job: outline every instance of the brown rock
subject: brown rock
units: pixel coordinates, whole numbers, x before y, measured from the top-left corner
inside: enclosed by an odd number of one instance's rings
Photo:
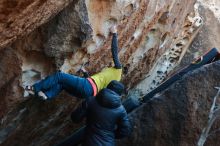
[[[101,71],[104,67],[112,65],[112,58],[110,53],[111,37],[109,33],[109,29],[113,24],[118,24],[119,47],[119,56],[121,61],[125,67],[126,72],[123,76],[123,82],[130,90],[137,85],[144,79],[152,75],[159,73],[163,74],[168,72],[153,71],[154,67],[163,68],[164,64],[159,62],[162,56],[170,53],[173,48],[182,46],[190,37],[187,30],[192,25],[187,18],[192,11],[195,0],[181,0],[183,1],[159,0],[114,1],[94,0],[56,1],[44,0],[26,1],[22,0],[9,3],[5,0],[0,3],[0,46],[1,50],[0,67],[0,97],[1,99],[0,110],[4,112],[12,111],[1,118],[0,133],[0,144],[9,146],[12,145],[39,145],[43,146],[56,144],[82,125],[72,125],[69,116],[78,101],[62,93],[56,100],[43,102],[35,98],[31,98],[24,101],[22,97],[23,93],[21,87],[26,83],[33,83],[35,79],[39,79],[51,73],[56,69],[60,69],[65,72],[75,73],[81,64],[88,62],[87,68],[91,74]],[[203,68],[201,72],[207,72],[210,76],[200,73],[193,73],[176,84],[163,94],[162,98],[156,99],[144,105],[131,115],[134,120],[135,128],[130,140],[127,139],[117,144],[122,145],[195,145],[197,139],[206,120],[208,110],[214,90],[207,88],[216,84],[219,78],[217,72],[219,68],[219,63],[215,65]],[[176,63],[183,50],[179,49],[176,54],[173,55],[172,62]],[[28,73],[32,71],[38,75],[28,76]],[[208,143],[212,144],[216,141],[209,139]],[[16,100],[23,101],[19,105]],[[216,75],[216,78],[211,79],[210,77]],[[158,80],[151,80],[158,84]],[[203,86],[202,82],[209,84]],[[11,49],[4,47],[9,45]],[[180,45],[179,40],[183,41]],[[217,123],[214,127],[218,127]],[[217,140],[215,144],[219,144]]]
[[[46,22],[71,2],[71,0],[60,0],[56,1],[50,0],[34,0],[36,1],[28,0],[16,0],[10,1],[6,0],[2,0],[0,3],[0,48],[2,48],[16,40],[18,38],[28,33],[29,33],[41,25]]]
[[[21,62],[20,60],[14,51],[10,48],[5,48],[5,49],[0,51],[0,94],[0,101],[1,99],[0,106],[0,117],[2,117],[5,112],[9,110],[9,106],[11,109],[11,104],[12,106],[15,102],[20,100],[23,94],[23,90],[20,88],[19,83],[20,85],[19,81],[21,77]]]
[[[131,136],[124,140],[119,141],[117,145],[138,146],[146,145],[155,146],[164,146],[179,145],[181,146],[196,145],[197,143],[203,128],[207,126],[206,125],[208,120],[208,114],[210,110],[212,102],[213,97],[216,95],[217,91],[214,87],[219,86],[220,79],[220,75],[219,71],[220,67],[220,62],[218,62],[205,66],[192,72],[187,74],[179,81],[174,84],[167,90],[147,103],[143,105],[131,114],[129,118],[133,121],[134,130]],[[217,119],[211,130],[216,132],[208,137],[207,141],[205,146],[209,146],[220,145],[220,141],[218,140],[219,134],[217,131],[220,127]]]

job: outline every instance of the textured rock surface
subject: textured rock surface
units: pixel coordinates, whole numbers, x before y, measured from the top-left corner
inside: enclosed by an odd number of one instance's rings
[[[181,59],[181,56],[185,54],[186,49],[197,33],[201,25],[201,21],[197,21],[198,16],[193,10],[194,0],[120,0],[116,1],[106,0],[73,0],[59,1],[45,0],[41,1],[37,0],[33,1],[12,1],[15,3],[9,3],[5,0],[0,2],[0,45],[1,51],[0,66],[0,97],[2,102],[0,104],[1,117],[0,134],[0,144],[9,146],[38,145],[53,145],[72,133],[72,132],[81,125],[75,125],[71,123],[69,115],[78,102],[75,98],[69,97],[65,94],[61,94],[58,98],[52,101],[43,102],[34,98],[26,99],[22,97],[27,95],[21,87],[33,83],[58,69],[71,73],[75,73],[83,63],[89,63],[86,67],[91,74],[99,71],[105,67],[112,65],[112,59],[110,53],[110,49],[111,37],[109,33],[109,29],[113,24],[118,24],[119,42],[120,51],[119,52],[120,59],[124,65],[125,72],[123,76],[123,81],[126,85],[128,89],[133,89],[138,92],[138,96],[143,95],[161,82],[166,76],[178,63]],[[162,144],[153,137],[160,137],[155,133],[164,125],[168,125],[167,129],[163,131],[161,139],[165,139],[166,144],[182,143],[181,139],[175,129],[171,127],[170,121],[176,121],[175,114],[171,113],[170,117],[164,117],[167,113],[164,111],[175,109],[174,105],[168,105],[169,109],[159,110],[160,116],[166,118],[168,121],[160,120],[156,126],[152,123],[153,119],[147,127],[151,129],[152,135],[148,133],[151,139],[146,138],[150,144]],[[150,107],[143,106],[151,111],[157,111],[157,107],[167,103],[160,100],[156,100],[152,102]],[[149,124],[147,116],[139,117],[145,112],[139,108],[137,116],[140,120],[139,124]],[[141,145],[143,141],[139,135],[140,134],[145,136],[145,131],[138,131],[134,133],[134,138],[137,143]],[[177,101],[179,105],[185,107],[182,112],[189,109],[185,105],[185,101]],[[150,112],[149,116],[158,117],[157,112]],[[167,130],[175,134],[176,137],[170,137],[170,133],[166,134]],[[163,76],[156,74],[162,70]],[[173,123],[180,127],[182,123]],[[211,27],[217,23],[210,23]],[[197,37],[197,43],[201,39]],[[139,82],[147,78],[145,82]],[[176,120],[182,120],[181,116]],[[208,30],[213,34],[215,31]],[[166,66],[171,66],[167,70]],[[134,90],[130,90],[132,95]],[[167,102],[172,102],[172,98]],[[211,13],[206,17],[212,16]],[[130,144],[137,145],[134,143],[130,142]],[[156,78],[156,84],[153,83]],[[168,140],[163,137],[169,137]],[[206,34],[205,32],[199,35]],[[216,39],[216,46],[218,42]],[[175,93],[179,91],[174,90]]]
[[[220,21],[218,13],[220,12],[220,6],[219,1],[215,1],[207,0],[208,1],[199,0],[198,5],[198,10],[201,16],[204,20],[204,24],[197,36],[192,43],[192,44],[189,49],[190,50],[186,52],[184,60],[183,59],[180,66],[186,65],[194,59],[192,58],[196,58],[203,54],[208,50],[206,49],[210,49],[214,47],[215,47],[219,49],[220,47],[220,40],[218,39],[220,36],[219,37],[220,31]]]
[[[0,41],[0,48],[4,47],[18,38],[32,31],[50,18],[55,15],[67,5],[72,1],[70,0],[60,0],[56,1],[50,0],[34,0],[36,1],[28,0],[16,0],[10,1],[6,0],[2,0],[0,3],[0,32],[1,36]]]
[[[75,73],[83,63],[89,62],[87,68],[92,74],[113,63],[110,53],[110,46],[111,38],[109,35],[109,28],[113,25],[117,23],[119,28],[119,36],[120,58],[127,71],[123,78],[128,88],[131,88],[141,80],[150,75],[154,75],[157,70],[150,71],[156,64],[162,54],[168,53],[177,42],[186,36],[187,40],[191,35],[186,34],[187,27],[191,27],[193,22],[189,21],[187,15],[192,14],[194,1],[187,2],[183,1],[125,1],[101,1],[97,0],[91,1],[80,1],[79,0],[70,3],[65,9],[48,22],[39,27],[32,32],[16,40],[10,47],[17,51],[16,55],[19,56],[22,63],[22,86],[32,83],[39,79],[44,77],[52,72],[56,69],[60,69],[66,72]],[[39,16],[46,19],[51,14],[55,15],[56,13],[52,13],[55,4],[47,8],[52,10],[48,15],[43,13]],[[39,10],[44,9],[48,1],[45,1],[39,6]],[[168,56],[167,58],[176,63],[179,57],[178,55],[173,59]],[[38,21],[39,23],[32,22],[37,27],[42,21]],[[24,12],[29,10],[30,7],[24,7]],[[4,32],[11,31],[13,27],[5,30]],[[38,19],[38,11],[36,11],[36,16]],[[21,30],[22,34],[28,33]],[[178,17],[180,13],[184,17]],[[184,51],[180,49],[178,54]],[[60,5],[59,9],[64,6]]]
[[[143,105],[138,109],[131,114],[130,116],[133,121],[134,127],[134,131],[130,137],[117,143],[122,146],[124,145],[131,146],[137,145],[140,146],[142,145],[159,146],[172,146],[170,145],[179,146],[189,146],[196,145],[197,143],[203,128],[205,127],[208,120],[208,114],[210,110],[212,102],[213,97],[216,95],[217,91],[214,87],[219,86],[220,79],[220,75],[219,71],[220,67],[220,62],[217,62],[203,67],[185,75],[182,79],[171,86],[164,92],[160,95],[154,98],[149,102]],[[211,131],[216,131],[208,137],[205,146],[215,146],[220,145],[218,138],[220,134],[218,130],[220,128],[219,124],[219,120],[216,120],[213,126]]]
[[[14,51],[10,48],[6,48],[5,50],[1,50],[0,52],[1,56],[0,61],[0,73],[1,71],[0,78],[1,82],[0,83],[0,101],[1,99],[0,108],[0,116],[2,119],[3,113],[7,111],[7,109],[11,108],[10,106],[17,101],[18,101],[21,99],[22,95],[21,93],[22,89],[20,86],[19,79],[20,81],[21,75],[21,62]]]

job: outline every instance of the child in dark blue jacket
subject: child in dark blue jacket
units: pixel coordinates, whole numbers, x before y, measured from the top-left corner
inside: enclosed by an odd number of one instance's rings
[[[83,146],[114,146],[115,144],[115,138],[117,139],[122,138],[128,136],[131,132],[131,126],[125,109],[121,103],[121,96],[123,89],[124,91],[124,86],[123,84],[119,82],[114,80],[107,86],[107,88],[102,89],[97,95],[96,97],[91,97],[89,98],[80,105],[72,114],[72,120],[76,122],[80,122],[85,115],[87,119],[86,125],[83,142]]]

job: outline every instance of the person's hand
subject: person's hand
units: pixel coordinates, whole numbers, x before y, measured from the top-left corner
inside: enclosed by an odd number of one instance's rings
[[[83,65],[80,70],[84,72],[88,72],[87,71],[84,67]]]
[[[115,25],[111,27],[110,30],[111,33],[117,33],[117,26]]]

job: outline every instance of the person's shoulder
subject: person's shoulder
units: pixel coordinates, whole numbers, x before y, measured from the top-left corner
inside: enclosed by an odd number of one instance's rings
[[[104,89],[100,90],[96,97],[97,102],[102,106],[108,108],[112,109],[114,108],[118,108],[121,104],[121,100],[119,95],[115,92],[107,88],[102,88]]]

